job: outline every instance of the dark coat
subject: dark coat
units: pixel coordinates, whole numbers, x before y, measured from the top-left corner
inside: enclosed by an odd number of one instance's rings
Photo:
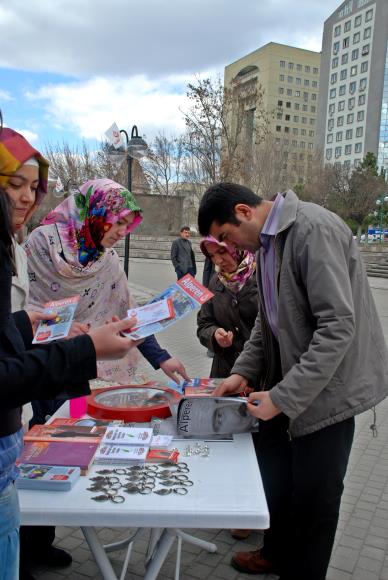
[[[178,279],[181,275],[185,275],[189,270],[189,268],[193,268],[194,274],[195,276],[196,272],[196,266],[195,255],[191,245],[191,241],[179,237],[173,241],[171,248],[171,260],[178,277]]]
[[[251,277],[237,295],[230,291],[218,280],[218,276],[214,273],[209,284],[209,289],[214,293],[214,297],[203,305],[197,317],[197,335],[202,345],[215,353],[210,375],[211,377],[220,378],[228,377],[235,361],[243,349],[244,343],[248,340],[258,312],[258,297],[255,274]],[[213,337],[216,330],[221,327],[228,331],[234,331],[234,340],[232,346],[227,348],[221,348]]]
[[[33,399],[46,399],[61,396],[76,396],[89,393],[88,380],[96,377],[96,357],[93,343],[89,336],[85,335],[66,341],[58,341],[47,345],[31,346],[32,328],[27,314],[23,311],[11,315],[11,287],[12,271],[11,264],[4,245],[0,241],[0,436],[5,436],[16,432],[21,426],[21,406]]]

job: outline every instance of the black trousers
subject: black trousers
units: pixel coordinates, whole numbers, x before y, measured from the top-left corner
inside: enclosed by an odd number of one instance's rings
[[[344,479],[354,435],[354,417],[324,428],[311,434],[290,440],[288,433],[289,419],[282,414],[269,421],[261,421],[259,433],[254,435],[255,446],[270,514],[270,529],[265,531],[262,555],[273,562],[280,571],[280,580],[325,580],[330,559],[337,526]]]

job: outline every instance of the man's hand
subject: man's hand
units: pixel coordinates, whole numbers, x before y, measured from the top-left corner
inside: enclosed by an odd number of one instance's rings
[[[67,338],[71,338],[77,336],[88,333],[90,329],[90,324],[86,323],[81,323],[74,321],[73,321],[71,325],[69,333],[67,337]]]
[[[186,370],[184,366],[178,359],[174,358],[170,358],[160,364],[160,367],[167,376],[173,380],[178,384],[180,383],[181,377],[186,380],[190,380],[187,374]]]
[[[57,313],[55,312],[48,313],[33,311],[28,311],[26,312],[30,320],[31,325],[32,327],[33,333],[34,335],[36,331],[39,324],[42,320],[53,320],[57,317]]]
[[[225,348],[232,346],[234,336],[232,331],[226,331],[226,330],[222,328],[218,328],[215,332],[214,334],[214,338],[220,347]]]
[[[137,343],[119,334],[130,329],[136,325],[136,317],[132,317],[130,318],[115,322],[108,323],[90,331],[89,335],[93,342],[96,352],[96,356],[98,360],[113,360],[122,358],[127,354],[130,349],[134,347]]]
[[[270,391],[261,391],[259,392],[254,392],[249,395],[247,406],[248,411],[254,416],[258,418],[263,420],[267,420],[271,419],[282,412],[280,409],[274,405],[270,397]],[[257,402],[256,405],[252,403]]]
[[[248,380],[244,377],[238,374],[233,374],[226,379],[214,390],[213,395],[216,396],[230,395],[248,391],[249,393],[252,389],[248,385]]]

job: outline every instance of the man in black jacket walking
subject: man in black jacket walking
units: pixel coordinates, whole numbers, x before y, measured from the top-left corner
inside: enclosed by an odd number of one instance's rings
[[[190,228],[187,226],[183,226],[180,231],[180,236],[172,243],[171,250],[171,258],[178,280],[188,273],[195,277],[196,274],[196,266],[195,257],[189,237],[190,237]]]

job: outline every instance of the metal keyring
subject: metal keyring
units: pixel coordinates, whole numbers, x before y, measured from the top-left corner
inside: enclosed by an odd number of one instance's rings
[[[115,483],[111,485],[111,489],[113,489],[117,490],[121,488],[122,486],[123,485],[119,482],[117,483]]]
[[[117,475],[125,475],[126,473],[126,469],[122,468],[115,468],[114,470],[113,468],[113,473],[115,473]]]
[[[178,468],[182,467],[184,468],[188,468],[188,464],[184,462],[179,462],[176,464],[178,467]]]
[[[152,493],[153,489],[151,486],[144,486],[143,488],[139,489],[139,493],[142,494],[146,495]]]
[[[183,486],[189,487],[194,485],[193,481],[189,480],[184,480],[186,481],[180,481],[180,485]]]
[[[189,479],[187,475],[183,474],[177,474],[173,476],[176,480],[181,481],[188,481]]]
[[[110,485],[111,484],[120,483],[120,479],[117,477],[115,476],[111,476],[107,478],[107,479]]]
[[[180,467],[182,468],[178,468],[177,472],[180,473],[189,473],[190,471],[188,467]]]
[[[188,491],[186,487],[177,487],[172,489],[175,494],[181,495],[185,495],[189,492]]]
[[[110,488],[112,489],[107,489],[106,491],[106,495],[110,496],[111,497],[116,496],[118,492],[117,493],[117,489],[114,489]]]
[[[158,470],[158,466],[156,465],[148,465],[144,467],[144,470],[150,472],[157,472]]]
[[[113,503],[117,503],[120,504],[124,502],[125,500],[125,498],[124,497],[120,495],[115,495],[117,496],[111,496],[110,499]]]

